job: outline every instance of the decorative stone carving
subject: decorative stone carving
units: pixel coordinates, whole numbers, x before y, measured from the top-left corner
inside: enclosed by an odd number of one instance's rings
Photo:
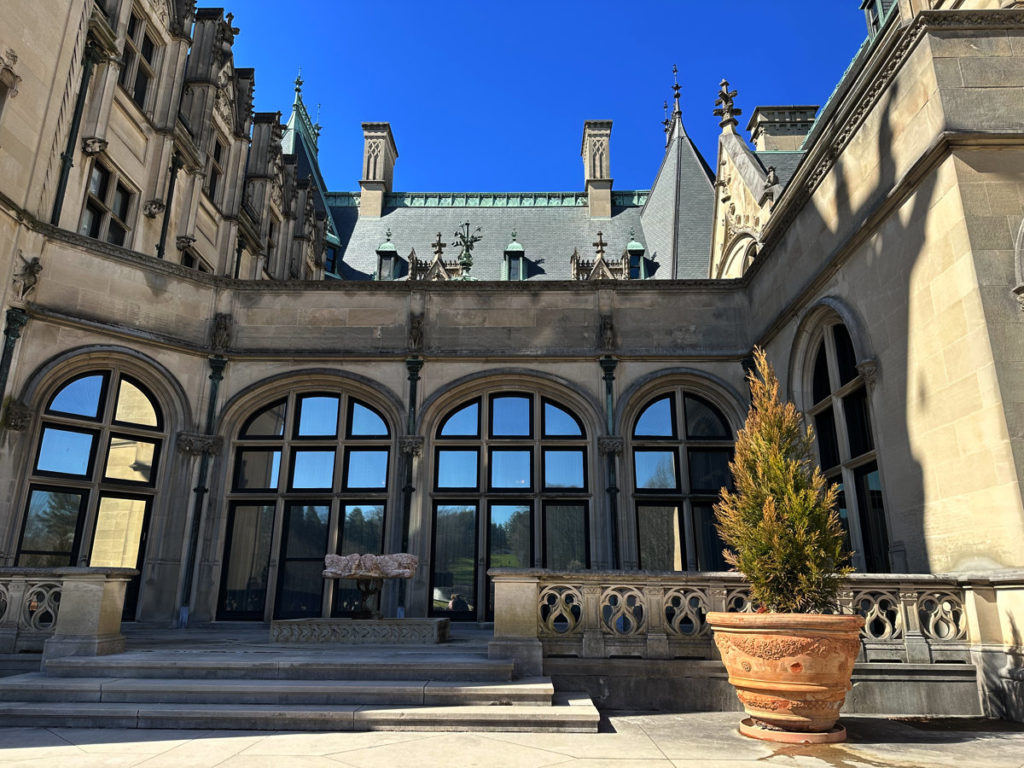
[[[208,455],[213,456],[218,454],[222,445],[222,440],[220,436],[197,433],[179,432],[177,436],[176,445],[179,452],[192,456]]]
[[[213,350],[217,352],[222,352],[230,346],[232,340],[233,326],[233,319],[231,315],[227,313],[217,313],[214,317],[211,329],[210,338],[210,345]]]
[[[104,139],[96,137],[87,137],[82,139],[82,148],[83,154],[90,157],[105,152],[108,146],[108,141]]]
[[[880,371],[880,366],[876,358],[872,358],[861,362],[856,366],[858,371],[863,378],[866,384],[869,388],[873,388],[878,378]]]
[[[417,456],[421,456],[424,443],[424,438],[417,435],[408,435],[399,437],[399,447],[402,454]]]
[[[410,317],[408,340],[408,349],[412,352],[421,352],[424,347],[424,318],[422,314],[412,314]]]
[[[715,104],[717,108],[713,112],[714,116],[721,117],[722,119],[719,125],[724,129],[737,124],[736,116],[742,115],[742,111],[734,106],[734,100],[738,93],[735,89],[730,91],[728,81],[723,79],[720,84],[720,91]]]
[[[309,619],[276,620],[271,623],[270,640],[277,643],[341,644],[346,645],[376,644],[395,645],[412,645],[433,644],[448,641],[450,620],[446,618],[416,619],[410,618],[355,621],[341,618],[331,619],[314,618]]]
[[[184,251],[192,247],[196,239],[194,236],[189,236],[178,236],[175,241],[177,250]]]
[[[1024,284],[1015,287],[1012,292],[1019,306],[1021,311],[1024,312]]]
[[[621,455],[624,449],[624,439],[620,437],[605,436],[598,439],[598,447],[601,455],[607,455],[612,454],[617,455]]]
[[[322,575],[326,578],[380,579],[385,578],[413,578],[419,563],[418,557],[409,553],[380,554],[359,554],[343,555],[329,554],[325,556],[325,569]]]
[[[7,49],[5,53],[0,55],[0,82],[2,82],[8,87],[8,96],[12,98],[18,95],[18,87],[22,79],[14,73],[14,67],[18,61],[18,57],[13,49]]]
[[[613,317],[609,314],[605,314],[600,317],[601,322],[600,329],[600,343],[602,351],[613,351],[615,348],[615,333]]]
[[[144,202],[142,209],[143,214],[148,218],[154,218],[163,213],[166,207],[164,202],[158,198]]]
[[[26,430],[31,424],[34,413],[31,408],[19,400],[11,400],[7,405],[3,421],[6,428],[11,431],[22,432]]]
[[[19,257],[22,263],[21,269],[15,274],[13,282],[19,299],[24,300],[29,294],[33,292],[38,282],[40,274],[43,268],[39,257],[34,257],[30,260],[25,258],[22,252],[19,250]]]

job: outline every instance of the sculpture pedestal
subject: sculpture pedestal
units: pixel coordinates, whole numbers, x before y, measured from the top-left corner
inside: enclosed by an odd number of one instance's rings
[[[270,641],[278,643],[321,644],[345,644],[349,645],[364,644],[433,644],[448,641],[450,621],[446,618],[431,618],[375,619],[367,620],[343,618],[310,618],[306,619],[274,620],[271,624]]]

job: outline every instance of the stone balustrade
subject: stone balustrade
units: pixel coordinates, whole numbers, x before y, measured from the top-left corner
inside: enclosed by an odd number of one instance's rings
[[[99,655],[118,652],[124,648],[124,638],[119,631],[127,582],[139,572],[131,569],[115,568],[77,568],[0,568],[0,653],[42,651],[45,659],[73,655]]]
[[[597,571],[559,572],[540,570],[492,569],[495,592],[495,627],[491,656],[512,656],[523,673],[540,674],[544,657],[682,659],[709,660],[717,658],[706,616],[709,611],[753,611],[746,582],[736,573],[705,573]],[[1004,596],[1024,594],[1024,572],[1010,576],[978,577],[917,574],[854,574],[844,581],[839,598],[840,611],[865,615],[860,661],[923,664],[946,662],[972,663],[972,651],[986,644],[1021,645],[1001,637],[997,592],[1002,588]]]

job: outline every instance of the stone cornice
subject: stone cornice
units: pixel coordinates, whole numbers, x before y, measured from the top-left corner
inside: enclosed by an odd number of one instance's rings
[[[497,208],[520,207],[585,207],[588,203],[587,192],[501,192],[497,193],[477,192],[396,192],[385,195],[385,208],[441,208],[464,207]],[[641,207],[647,202],[649,190],[623,190],[612,192],[614,205],[620,207]],[[325,197],[329,206],[342,207],[358,207],[361,194],[354,192],[328,192]]]
[[[827,127],[808,149],[807,155],[788,184],[775,208],[774,214],[765,225],[762,240],[767,244],[784,235],[826,175],[830,172],[845,149],[923,38],[931,31],[983,30],[1003,31],[1008,28],[1024,28],[1024,8],[980,11],[922,11],[905,27],[894,26],[888,37],[869,54],[870,58],[837,108],[837,114],[829,117]]]

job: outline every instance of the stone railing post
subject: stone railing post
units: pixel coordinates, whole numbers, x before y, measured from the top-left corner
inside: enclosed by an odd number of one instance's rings
[[[6,608],[0,619],[0,653],[13,653],[17,651],[17,641],[21,616],[24,606],[26,586],[26,581],[23,577],[16,576],[3,579],[3,584],[6,588]]]
[[[49,659],[75,655],[103,655],[121,652],[125,646],[125,637],[119,632],[127,583],[138,572],[130,569],[89,569],[79,573],[63,575],[60,608],[57,615],[53,636],[45,642],[43,650],[43,665]]]
[[[657,583],[656,585],[644,585],[643,592],[646,606],[646,613],[645,617],[647,628],[645,658],[660,659],[667,659],[672,657],[669,647],[665,618],[664,603],[665,587]]]
[[[543,675],[543,648],[538,636],[538,576],[533,573],[502,573],[498,571],[490,573],[494,584],[494,627],[493,638],[488,645],[488,657],[494,659],[512,658],[515,676],[522,677]]]
[[[604,585],[585,584],[582,588],[583,600],[583,624],[582,657],[587,658],[603,658],[605,654],[605,638],[602,630],[601,611],[601,596],[604,590]]]
[[[903,628],[904,646],[908,663],[931,663],[931,654],[929,645],[922,632],[917,607],[920,591],[915,585],[902,582],[898,586],[898,591],[902,616]]]
[[[968,576],[960,581],[963,591],[971,658],[978,671],[979,692],[984,716],[1024,722],[1024,630],[1015,619],[1024,609],[1024,570],[996,577]]]

